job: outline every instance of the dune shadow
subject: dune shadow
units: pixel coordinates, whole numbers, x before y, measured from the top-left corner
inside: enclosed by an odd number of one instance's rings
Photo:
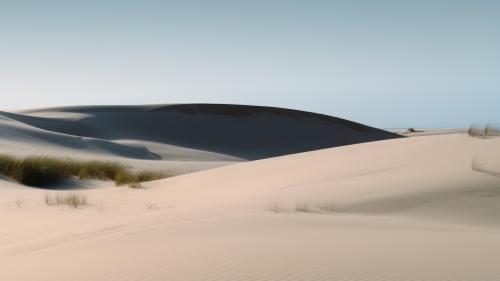
[[[66,178],[56,183],[37,186],[29,186],[32,188],[46,190],[64,191],[65,190],[81,190],[96,189],[96,183],[95,185],[96,180],[82,180],[75,178]],[[108,182],[112,183],[112,181]]]

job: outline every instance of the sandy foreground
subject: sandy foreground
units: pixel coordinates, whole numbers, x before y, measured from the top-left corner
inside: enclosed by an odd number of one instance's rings
[[[100,182],[86,182],[91,189],[56,191],[28,188],[0,179],[0,280],[301,280],[491,280],[500,280],[500,178],[493,175],[500,169],[500,138],[478,139],[462,134],[448,134],[371,142],[232,165],[176,177],[146,184],[144,189],[133,189]],[[73,192],[87,197],[90,205],[80,209],[46,206],[43,198],[48,194],[59,194]]]

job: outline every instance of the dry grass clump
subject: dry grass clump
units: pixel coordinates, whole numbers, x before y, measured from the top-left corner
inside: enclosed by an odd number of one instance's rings
[[[310,202],[306,201],[304,202],[296,202],[295,207],[295,211],[297,212],[312,213],[316,213],[316,208]]]
[[[25,201],[22,197],[18,197],[14,202],[15,205],[17,209],[21,209],[23,206],[25,202]]]
[[[269,211],[280,214],[287,213],[307,213],[322,214],[326,214],[333,213],[339,211],[335,208],[335,204],[331,202],[323,202],[297,201],[294,205],[287,207],[282,206],[278,203],[272,204],[268,209]]]
[[[168,176],[165,172],[157,171],[140,171],[136,173],[125,172],[127,173],[119,173],[115,179],[116,185],[122,185],[127,184],[133,188],[139,188],[141,187],[140,183],[150,181],[161,179],[168,177]]]
[[[72,208],[79,208],[88,206],[87,198],[85,196],[79,195],[75,193],[70,193],[68,194],[58,194],[54,196],[46,195],[45,198],[45,204],[48,206],[64,206],[64,205],[68,206]]]
[[[295,211],[297,212],[310,213],[332,213],[337,211],[334,204],[331,202],[318,202],[312,203],[308,201],[304,201],[306,202],[297,202],[295,206]]]
[[[128,184],[132,186],[138,185],[142,182],[166,178],[168,175],[162,172],[152,171],[145,171],[135,172],[131,171],[126,167],[119,163],[107,161],[81,161],[69,159],[63,159],[48,157],[28,157],[20,159],[9,155],[0,155],[0,174],[10,178],[24,185],[39,187],[43,187],[58,183],[67,178],[72,177],[77,177],[82,180],[84,179],[113,180],[117,186]]]
[[[485,126],[472,125],[468,130],[468,134],[473,137],[480,137],[484,138],[489,137],[500,136],[500,128],[490,124],[488,124]]]
[[[413,128],[408,128],[407,133],[419,133],[424,132],[424,130],[420,130]]]
[[[281,206],[280,203],[276,202],[275,202],[269,206],[268,209],[270,211],[274,213],[280,214],[285,213],[293,213],[291,212],[293,211],[288,208]]]

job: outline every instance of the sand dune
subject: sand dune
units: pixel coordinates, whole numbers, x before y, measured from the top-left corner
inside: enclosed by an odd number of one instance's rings
[[[160,156],[150,152],[147,148],[138,146],[126,146],[115,142],[75,135],[71,135],[44,130],[18,121],[14,119],[4,117],[0,119],[0,129],[2,140],[2,150],[10,150],[16,147],[24,148],[25,147],[32,147],[31,151],[23,149],[18,149],[20,153],[28,155],[31,154],[39,154],[45,148],[50,149],[47,153],[52,154],[57,150],[72,150],[94,154],[108,154],[137,159],[160,159]],[[13,115],[0,112],[0,116],[7,116],[14,117]],[[53,153],[49,152],[52,147]]]
[[[151,168],[167,170],[174,174],[182,174],[226,165],[239,162],[324,148],[401,137],[396,134],[387,132],[338,118],[294,110],[264,107],[208,104],[185,104],[180,105],[146,106],[107,106],[65,107],[33,110],[16,113],[0,112],[0,153],[12,153],[18,155],[46,155],[78,158],[114,160],[123,162],[135,168]]]
[[[181,176],[150,183],[145,190],[112,187],[81,191],[92,205],[82,209],[44,206],[43,198],[47,191],[25,188],[2,182],[0,190],[2,227],[0,231],[0,280],[344,280],[498,280],[500,251],[500,178],[474,169],[473,163],[488,171],[499,170],[500,138],[480,139],[461,134],[450,134],[389,140],[352,145],[244,163]]]
[[[180,105],[148,106],[68,107],[25,112],[25,114],[7,116],[18,121],[50,131],[67,134],[108,140],[131,139],[166,144],[218,153],[251,160],[344,145],[400,137],[398,135],[334,117],[293,110],[265,107],[233,105],[199,104],[184,104]],[[59,118],[64,113],[70,113],[72,118]]]

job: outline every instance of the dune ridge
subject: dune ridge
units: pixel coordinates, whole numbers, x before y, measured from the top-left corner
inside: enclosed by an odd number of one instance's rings
[[[307,112],[279,108],[252,106],[216,104],[175,104],[173,105],[70,107],[26,111],[18,115],[10,114],[10,118],[47,130],[62,133],[108,140],[128,139],[149,141],[214,152],[251,160],[259,159],[343,145],[401,137],[396,134],[377,129],[339,118]],[[84,114],[80,119],[71,119],[49,118],[49,113],[59,113]]]

